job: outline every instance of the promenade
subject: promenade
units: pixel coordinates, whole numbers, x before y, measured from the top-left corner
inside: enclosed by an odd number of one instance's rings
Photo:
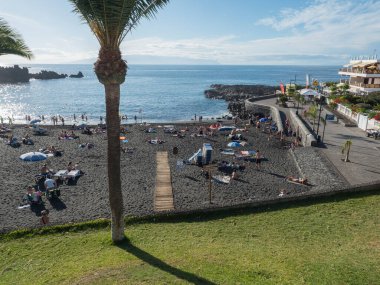
[[[327,122],[324,136],[324,140],[319,149],[341,174],[349,184],[354,185],[365,183],[369,183],[380,180],[380,140],[374,140],[374,138],[367,138],[364,131],[356,127],[346,127],[339,123],[333,122]],[[276,98],[258,101],[257,103],[276,107],[288,117],[290,110],[296,110],[292,107],[284,108],[275,104]],[[341,159],[345,157],[342,153],[342,147],[347,140],[352,139],[352,144],[349,157],[350,162],[345,162]],[[306,104],[303,108],[301,105],[298,112],[302,113],[303,109],[308,109]],[[321,122],[319,133],[321,136],[323,128],[323,125]],[[321,114],[322,119],[325,115],[326,111],[324,109]]]

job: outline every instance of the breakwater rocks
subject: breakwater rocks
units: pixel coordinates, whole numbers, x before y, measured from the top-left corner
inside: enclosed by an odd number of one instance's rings
[[[260,85],[232,85],[214,84],[209,87],[212,89],[205,90],[204,93],[207,98],[214,99],[222,99],[228,101],[238,101],[259,96],[269,95],[270,94],[274,94],[275,90],[276,90],[274,86]]]
[[[43,80],[56,79],[63,79],[69,76],[66,74],[59,74],[53,71],[49,71],[43,70],[41,72],[33,74],[34,73],[29,73],[29,69],[25,67],[21,68],[17,65],[12,66],[14,67],[0,67],[0,83],[22,83],[29,82],[30,77],[31,78]],[[69,78],[81,78],[85,76],[79,70],[78,74],[70,75]]]

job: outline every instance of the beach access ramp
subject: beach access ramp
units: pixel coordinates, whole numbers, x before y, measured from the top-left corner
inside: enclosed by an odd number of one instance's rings
[[[156,177],[156,181],[154,203],[154,211],[167,211],[174,210],[174,203],[172,187],[170,171],[168,160],[168,151],[161,151],[156,153],[156,159],[157,166]]]

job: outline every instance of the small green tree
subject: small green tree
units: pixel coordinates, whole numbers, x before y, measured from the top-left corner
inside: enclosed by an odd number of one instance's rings
[[[280,103],[281,101],[282,106],[286,106],[286,103],[288,100],[286,95],[282,95],[279,97]]]
[[[350,162],[349,157],[350,149],[352,145],[352,140],[350,140],[352,139],[348,140],[343,144],[342,149],[342,154],[343,154],[347,153],[346,154],[344,161],[346,162]]]
[[[330,97],[334,97],[333,98],[337,96],[337,90],[336,83],[332,83],[334,84],[331,84],[330,89]]]
[[[307,113],[308,113],[309,116],[313,118],[313,127],[312,129],[314,133],[315,127],[315,121],[317,117],[318,109],[316,105],[312,105],[309,109]]]
[[[348,90],[349,90],[350,87],[349,86],[346,82],[345,84],[339,87],[339,91],[340,95],[345,96],[343,97],[347,97],[349,94]]]

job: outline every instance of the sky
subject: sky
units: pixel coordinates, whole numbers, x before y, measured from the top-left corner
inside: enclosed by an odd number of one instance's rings
[[[159,11],[153,19],[143,20],[125,39],[121,46],[123,58],[131,64],[214,64],[237,65],[344,65],[354,56],[371,56],[380,51],[380,23],[379,18],[380,0],[220,0],[171,0],[169,4]],[[8,22],[23,38],[34,54],[34,59],[30,61],[14,56],[0,56],[0,64],[23,64],[93,63],[98,55],[99,44],[87,25],[82,22],[78,16],[72,12],[73,8],[69,2],[64,0],[0,0],[1,7],[0,16]]]

